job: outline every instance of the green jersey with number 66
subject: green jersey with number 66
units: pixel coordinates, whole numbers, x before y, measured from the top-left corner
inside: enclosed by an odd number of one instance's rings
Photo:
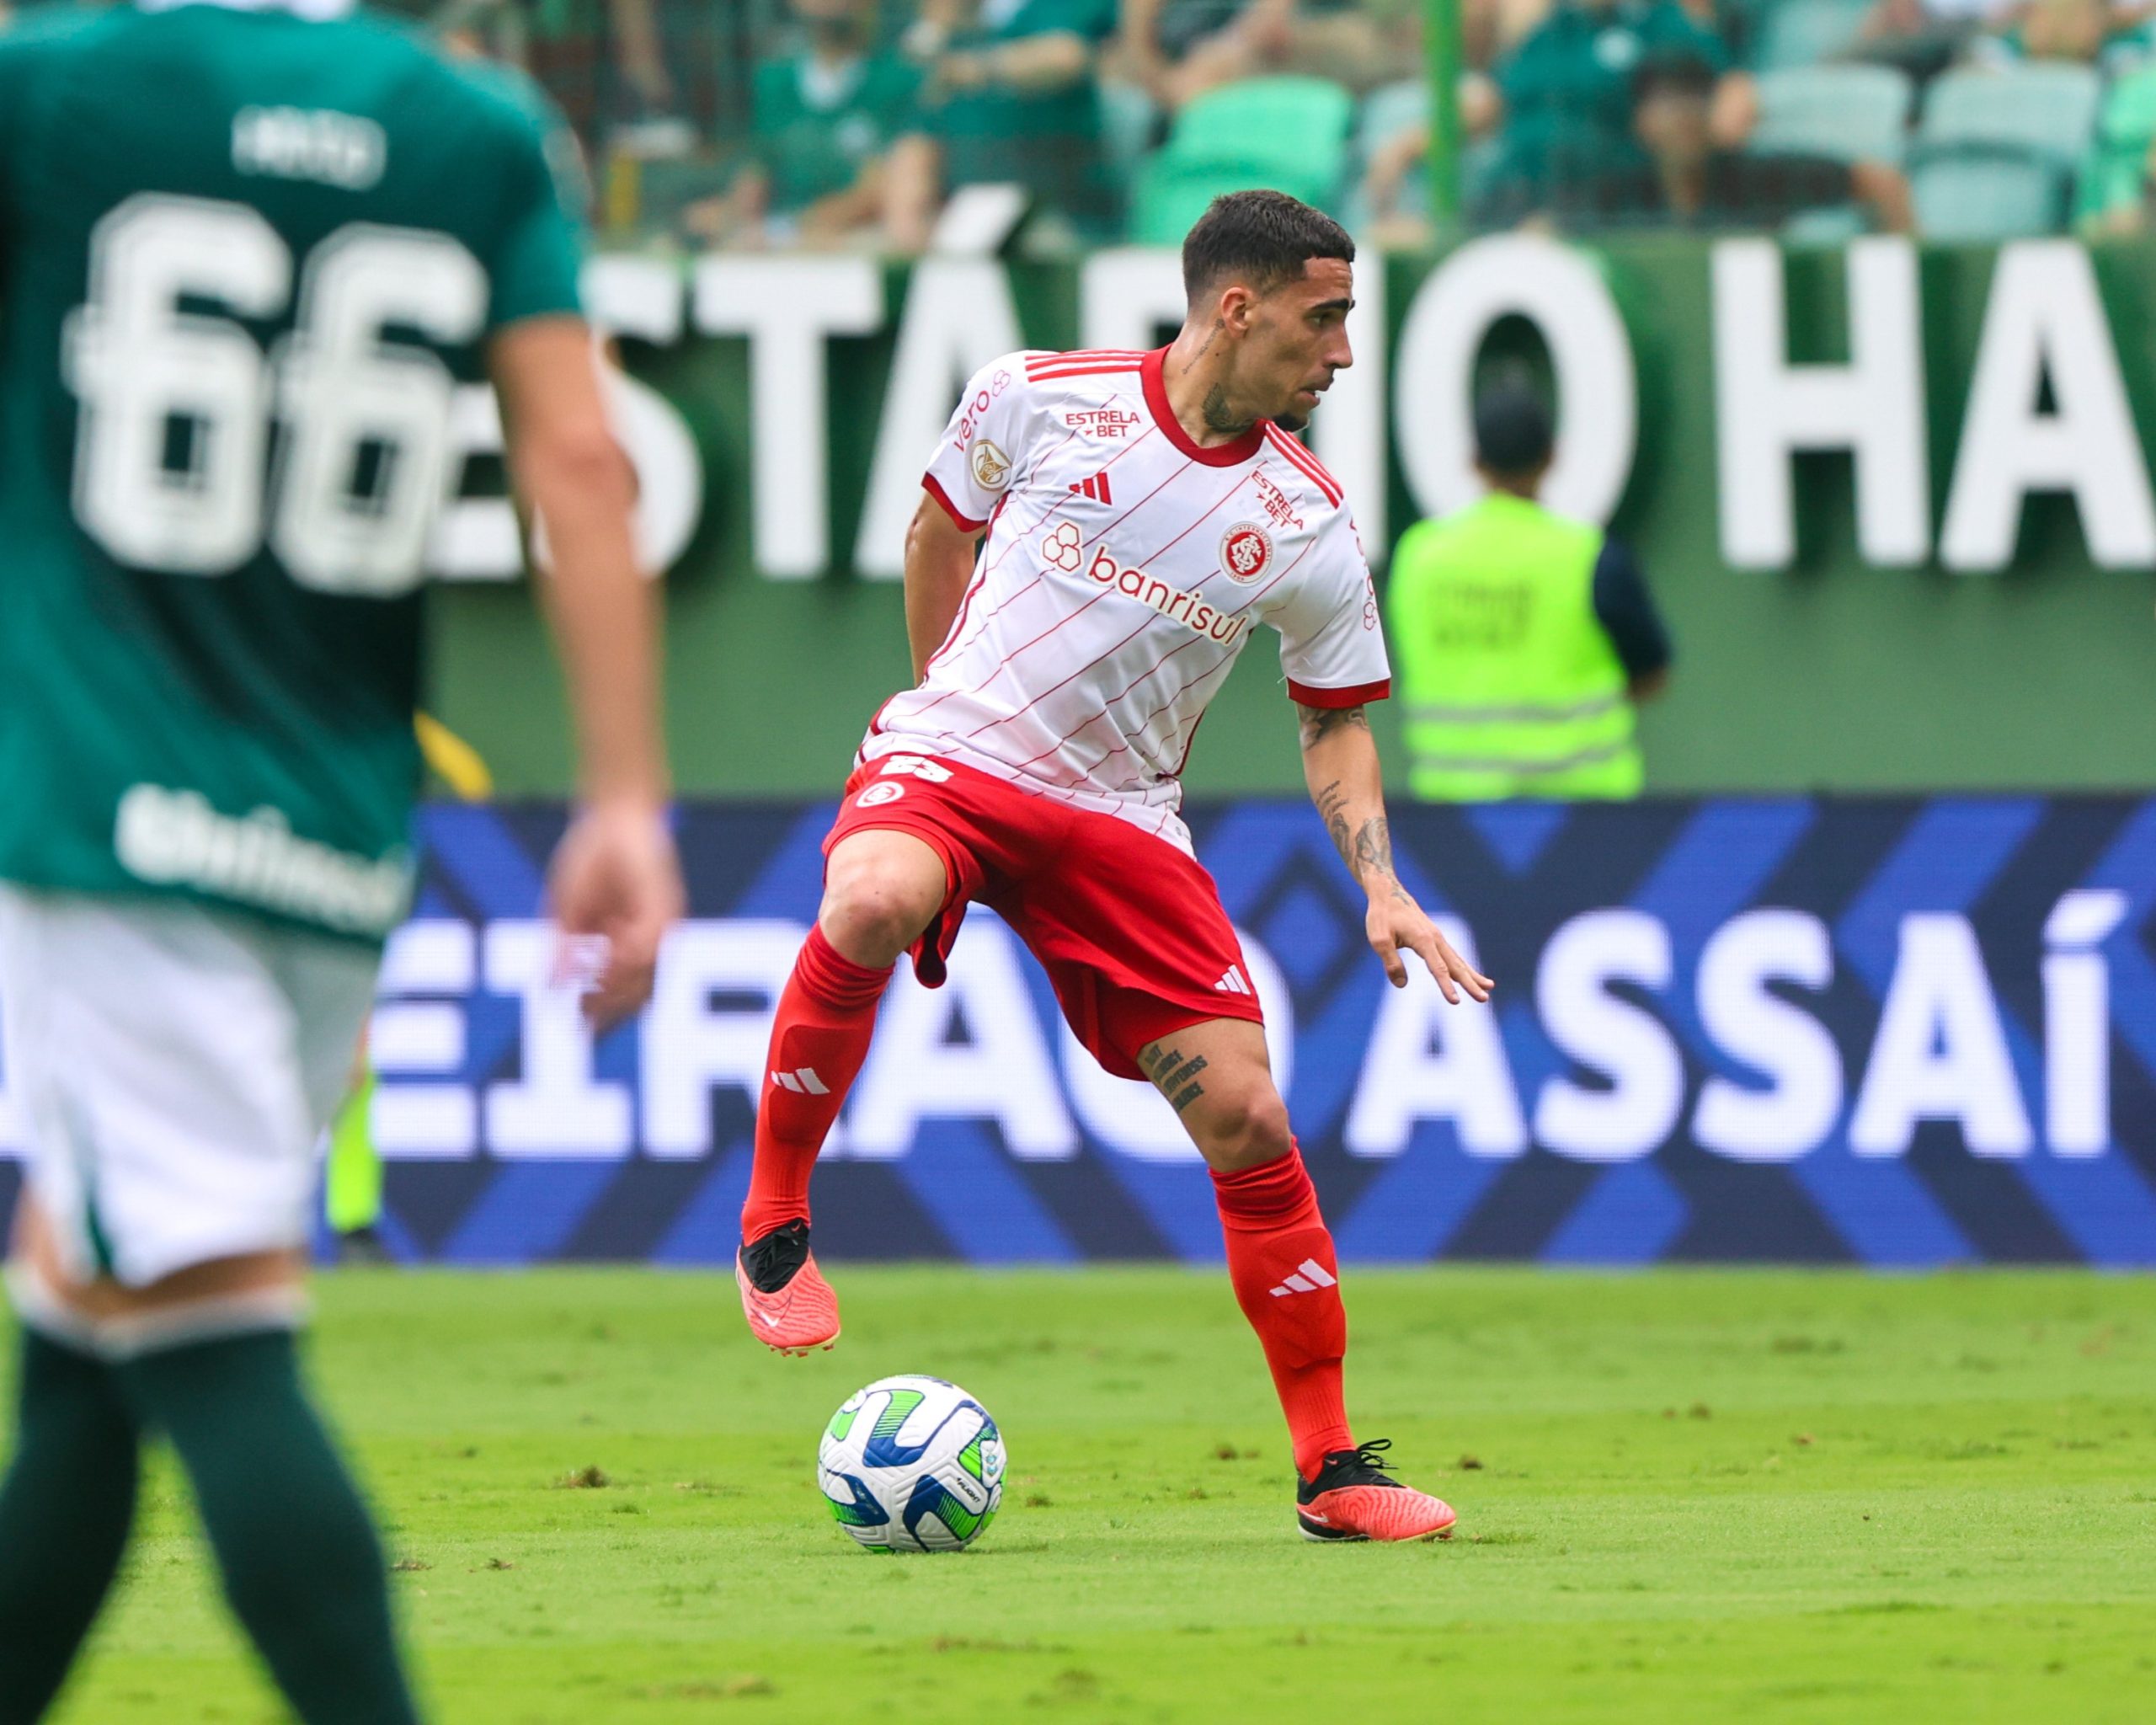
[[[111,893],[176,893],[366,940],[382,937],[407,906],[424,567],[432,527],[462,469],[454,414],[461,386],[480,380],[488,335],[515,320],[578,311],[575,149],[528,89],[493,68],[460,67],[396,24],[341,13],[337,0],[291,0],[291,9],[235,2],[44,11],[0,40],[0,877],[35,886]]]

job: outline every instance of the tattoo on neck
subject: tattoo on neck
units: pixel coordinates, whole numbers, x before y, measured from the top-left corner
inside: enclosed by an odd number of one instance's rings
[[[1209,391],[1203,404],[1202,412],[1208,430],[1219,434],[1239,435],[1248,430],[1252,422],[1247,418],[1239,417],[1230,405],[1225,389],[1216,383]]]

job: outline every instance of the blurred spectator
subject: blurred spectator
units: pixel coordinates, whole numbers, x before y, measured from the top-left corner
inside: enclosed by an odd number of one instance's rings
[[[1710,120],[1717,72],[1702,59],[1682,51],[1649,56],[1634,76],[1634,130],[1649,159],[1646,166],[1566,189],[1582,195],[1582,204],[1553,212],[1568,227],[1631,222],[1694,227],[1779,227],[1800,211],[1857,204],[1878,229],[1899,232],[1914,231],[1908,184],[1897,167],[1883,163],[1848,163],[1831,158],[1790,152],[1753,153],[1717,147]]]
[[[1171,109],[1180,106],[1209,89],[1251,77],[1294,74],[1326,78],[1360,93],[1395,77],[1420,58],[1420,0],[1123,0],[1118,70]]]
[[[1556,515],[1536,501],[1552,457],[1552,419],[1540,396],[1524,377],[1508,377],[1483,390],[1473,408],[1477,467],[1489,494],[1454,515],[1412,526],[1396,547],[1385,602],[1405,716],[1412,793],[1423,800],[1481,801],[1524,797],[1630,798],[1641,791],[1644,769],[1635,736],[1635,707],[1664,687],[1673,654],[1668,633],[1632,553],[1596,526]]]
[[[1719,37],[1703,27],[1675,0],[1558,0],[1548,16],[1497,69],[1493,115],[1502,115],[1502,158],[1479,217],[1502,222],[1572,201],[1569,189],[1649,165],[1633,126],[1631,81],[1638,65],[1651,54],[1685,53],[1705,64],[1716,77],[1710,119],[1713,141],[1726,149],[1740,145],[1756,116],[1756,93],[1748,75],[1728,71],[1728,56]]]
[[[835,243],[869,238],[900,249],[917,249],[922,236],[897,218],[890,190],[893,147],[918,128],[919,70],[895,54],[878,50],[878,0],[789,0],[803,37],[796,51],[766,57],[755,67],[749,164],[723,196],[692,206],[684,215],[690,232],[712,243],[745,246]]]
[[[1950,65],[1974,39],[1988,20],[2004,15],[2010,10],[2010,0],[1876,0],[1860,31],[1856,56],[1898,67],[1922,82]]]
[[[924,234],[944,193],[969,184],[1016,182],[1091,239],[1114,237],[1120,220],[1119,200],[1104,160],[1096,69],[1101,50],[1116,29],[1116,0],[922,0],[920,19],[905,36],[905,51],[922,68],[922,138],[894,152],[891,168],[894,220],[909,232]]]
[[[1466,67],[1486,72],[1542,24],[1550,8],[1551,0],[1461,0],[1461,51]]]
[[[1480,226],[1508,226],[1530,218],[1595,210],[1609,203],[1614,182],[1636,183],[1654,166],[1634,120],[1634,74],[1646,58],[1679,56],[1704,66],[1712,83],[1707,116],[1710,142],[1724,152],[1739,147],[1757,118],[1756,85],[1748,74],[1730,71],[1723,43],[1674,0],[1557,0],[1550,13],[1486,78],[1470,71],[1461,81],[1460,102],[1463,133],[1470,139],[1497,132],[1495,161],[1472,193],[1471,218]],[[1367,165],[1363,195],[1374,232],[1386,243],[1412,244],[1428,239],[1428,220],[1404,202],[1413,171],[1428,156],[1429,131],[1426,125],[1402,131],[1378,146]]]
[[[2070,61],[2096,67],[2111,77],[2148,62],[2156,47],[2156,37],[2146,9],[2116,8],[2106,0],[2033,0],[2004,28],[1977,40],[1968,56],[1974,64],[1995,66],[2038,61]]]
[[[676,158],[691,153],[697,142],[696,129],[680,112],[679,94],[667,63],[657,16],[657,0],[607,0],[608,19],[622,88],[617,97],[618,113],[611,139],[612,147],[648,158]]]

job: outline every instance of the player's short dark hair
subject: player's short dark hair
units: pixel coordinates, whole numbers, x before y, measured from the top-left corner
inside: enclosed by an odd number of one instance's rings
[[[1472,409],[1476,462],[1486,471],[1501,478],[1513,478],[1533,474],[1550,462],[1554,443],[1553,415],[1542,394],[1525,375],[1509,371],[1492,380],[1476,394]]]
[[[1357,253],[1353,240],[1336,221],[1289,195],[1274,190],[1252,189],[1218,196],[1186,237],[1181,256],[1184,284],[1190,301],[1233,279],[1262,294],[1302,274],[1309,259],[1335,259],[1352,264]]]

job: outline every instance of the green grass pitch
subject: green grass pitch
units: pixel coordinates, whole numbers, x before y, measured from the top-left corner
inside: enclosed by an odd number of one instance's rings
[[[1406,1473],[1459,1505],[1461,1536],[1446,1546],[1310,1548],[1293,1533],[1285,1443],[1255,1348],[1219,1276],[1152,1269],[1011,1274],[837,1268],[848,1330],[836,1354],[787,1362],[752,1345],[724,1279],[635,1272],[331,1275],[322,1286],[317,1367],[387,1520],[398,1592],[435,1717],[457,1725],[686,1725],[686,1722],[1211,1722],[2147,1721],[2156,1717],[2156,1279],[2016,1273],[1908,1278],[1675,1271],[1613,1277],[1483,1270],[1353,1274],[1350,1389],[1362,1435],[1391,1435]],[[1006,1432],[1012,1466],[1002,1515],[971,1554],[909,1559],[860,1553],[830,1520],[812,1482],[817,1434],[846,1392],[901,1369],[951,1375],[985,1399]],[[122,1591],[59,1716],[64,1725],[262,1725],[281,1716],[227,1629],[173,1475],[160,1463]]]

